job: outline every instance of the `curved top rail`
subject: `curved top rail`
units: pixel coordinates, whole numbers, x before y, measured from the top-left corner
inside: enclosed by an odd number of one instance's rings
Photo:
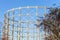
[[[27,6],[23,7],[13,8],[4,12],[5,13],[7,13],[15,10],[19,10],[25,8],[46,8],[46,6]]]

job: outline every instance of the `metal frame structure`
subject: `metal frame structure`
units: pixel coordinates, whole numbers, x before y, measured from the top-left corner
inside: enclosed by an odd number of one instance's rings
[[[40,39],[41,38],[39,30],[36,26],[33,27],[33,26],[30,25],[34,25],[34,23],[39,23],[36,20],[39,14],[38,14],[39,11],[38,11],[39,8],[43,8],[44,10],[43,12],[44,12],[44,14],[46,14],[46,6],[27,6],[27,7],[19,7],[19,8],[13,8],[13,9],[11,9],[5,12],[5,14],[4,14],[4,27],[3,28],[2,40],[42,40]],[[29,14],[30,12],[29,9],[33,10],[34,7],[35,11],[32,12],[35,12],[35,14],[32,13],[30,14]],[[35,18],[32,19],[35,19],[35,21],[31,19],[30,19],[30,17],[34,17],[34,15],[36,15]],[[24,11],[21,12],[22,9],[25,10],[27,9],[27,11],[26,12]],[[44,31],[45,32],[45,34],[44,34],[46,38],[46,30]],[[27,16],[25,19],[24,18],[26,16]],[[23,15],[22,12],[24,13]],[[30,15],[33,14],[32,16]],[[17,17],[19,18],[17,19]],[[18,16],[16,17],[16,16]],[[26,20],[26,19],[28,19]],[[31,9],[32,8],[32,9]],[[17,13],[16,12],[17,12]],[[24,13],[25,12],[25,13]],[[26,13],[27,12],[27,13]],[[25,14],[26,13],[26,14]],[[11,15],[10,14],[11,14]],[[16,34],[15,34],[16,33]]]

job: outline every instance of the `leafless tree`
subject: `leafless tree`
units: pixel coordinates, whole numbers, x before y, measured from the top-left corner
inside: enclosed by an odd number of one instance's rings
[[[42,19],[41,23],[40,21],[38,21],[38,20],[40,20],[40,18],[38,19],[37,21],[40,22],[39,24],[36,24],[36,26],[42,28],[43,30],[45,29],[46,31],[49,35],[47,38],[49,40],[50,37],[50,40],[60,40],[60,8],[51,8],[49,9],[49,13],[48,14],[46,14],[46,17]],[[43,27],[42,25],[44,25]],[[53,39],[52,39],[53,38]]]

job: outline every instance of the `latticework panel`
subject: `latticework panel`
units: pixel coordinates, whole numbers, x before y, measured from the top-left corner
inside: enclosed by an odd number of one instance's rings
[[[41,17],[45,14],[43,13],[46,13],[46,7],[44,6],[45,7],[39,6],[26,6],[28,7],[24,7],[14,8],[5,12],[4,19],[4,23],[3,32],[2,36],[3,35],[2,37],[4,38],[1,40],[44,40],[44,32],[41,32],[39,28],[37,28],[35,24],[39,22],[35,21],[39,18],[37,17]]]

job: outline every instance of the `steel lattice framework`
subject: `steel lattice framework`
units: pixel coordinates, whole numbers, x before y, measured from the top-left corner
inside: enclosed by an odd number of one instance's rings
[[[4,17],[4,25],[3,29],[2,40],[45,40],[43,39],[41,38],[43,37],[44,38],[46,35],[46,31],[45,30],[45,35],[44,33],[45,36],[42,36],[41,37],[42,33],[41,35],[42,32],[38,31],[40,30],[33,24],[39,23],[36,21],[38,18],[38,16],[43,16],[41,15],[46,13],[46,6],[25,6],[27,7],[23,7],[15,8],[11,9],[5,12]]]

